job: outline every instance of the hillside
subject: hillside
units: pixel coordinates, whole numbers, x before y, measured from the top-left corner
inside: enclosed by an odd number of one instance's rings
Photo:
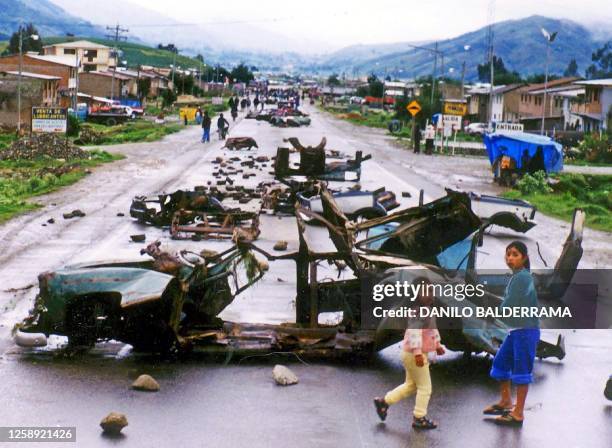
[[[173,63],[174,59],[174,55],[171,51],[162,50],[131,42],[118,42],[118,48],[123,51],[122,60],[126,60],[129,67],[134,67],[140,65],[150,65],[158,67],[167,67]],[[178,54],[176,57],[176,65],[185,68],[194,68],[199,66],[200,62],[192,58]],[[112,47],[114,45],[114,41],[99,38],[81,37],[75,37],[74,40],[84,39]],[[50,44],[67,41],[65,37],[51,37],[43,39],[45,44]]]
[[[560,31],[551,48],[550,73],[562,74],[571,59],[575,58],[580,72],[584,72],[585,68],[591,63],[591,53],[602,45],[585,27],[569,20],[561,20],[538,16],[532,16],[524,19],[504,21],[493,25],[495,54],[501,56],[507,68],[525,75],[544,72],[546,49],[546,42],[539,29],[543,27],[550,31]],[[389,53],[364,59],[355,54],[352,60],[345,62],[341,59],[329,59],[322,64],[327,70],[339,72],[377,73],[384,76],[385,70],[394,77],[414,77],[430,74],[433,67],[433,56],[428,52],[421,50],[410,50]],[[438,49],[444,53],[445,73],[451,67],[455,68],[454,74],[459,77],[462,61],[466,61],[466,79],[475,79],[477,75],[477,65],[485,61],[487,42],[487,28],[482,28],[439,43]],[[369,53],[362,47],[359,52],[364,56]],[[464,45],[470,45],[470,51],[464,51]],[[427,46],[433,48],[433,43]],[[437,69],[440,70],[440,60]]]
[[[80,34],[100,37],[104,35],[104,31],[101,27],[93,25],[91,22],[78,18],[67,13],[61,8],[46,0],[0,0],[0,40],[7,40],[18,28],[20,23],[27,23],[32,22],[37,28],[42,36],[57,35],[64,35],[67,33]]]

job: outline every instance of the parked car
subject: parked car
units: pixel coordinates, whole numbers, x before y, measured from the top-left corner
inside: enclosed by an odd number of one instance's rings
[[[485,134],[487,129],[487,125],[484,123],[470,123],[464,128],[464,132],[469,135],[479,135],[481,136]]]

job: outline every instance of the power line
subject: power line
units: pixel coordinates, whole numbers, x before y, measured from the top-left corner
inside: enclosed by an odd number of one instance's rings
[[[117,45],[120,40],[127,40],[127,36],[124,36],[125,33],[129,32],[129,29],[123,28],[118,24],[114,27],[106,27],[107,31],[111,31],[115,34],[106,34],[108,39],[114,40],[115,44],[113,49],[115,61],[115,65],[112,76],[111,87],[111,101],[114,97],[114,92],[115,76],[119,62]]]

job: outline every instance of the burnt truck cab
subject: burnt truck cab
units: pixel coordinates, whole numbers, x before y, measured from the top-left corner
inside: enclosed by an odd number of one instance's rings
[[[311,328],[319,328],[318,315],[323,312],[342,312],[343,318],[340,328],[344,336],[344,347],[378,350],[402,340],[403,331],[388,329],[384,318],[379,319],[378,326],[366,328],[363,324],[363,298],[372,292],[363,286],[374,281],[410,281],[425,275],[433,282],[466,284],[475,282],[481,274],[476,267],[477,248],[482,244],[484,232],[492,225],[502,226],[520,232],[525,232],[535,225],[515,213],[504,211],[496,213],[488,219],[481,219],[473,213],[469,194],[447,190],[446,196],[427,204],[407,209],[382,217],[353,223],[343,214],[330,193],[323,188],[321,195],[324,213],[319,214],[302,209],[296,214],[300,239],[300,249],[295,259],[297,267],[296,323]],[[452,351],[495,353],[510,328],[502,321],[465,321],[459,326],[443,331],[443,341]],[[582,228],[585,213],[577,209],[571,231],[555,269],[536,280],[539,296],[548,299],[561,297],[567,288],[582,254]],[[313,252],[306,239],[302,214],[325,224],[336,250],[328,252]],[[318,281],[317,266],[324,260],[335,263],[342,262],[352,271],[352,277],[334,281]],[[541,340],[537,356],[563,358],[565,354],[563,342],[561,337],[555,345]],[[482,300],[468,305],[497,305],[502,301],[498,286],[486,291]],[[436,298],[437,306],[448,306],[450,302]],[[506,276],[498,274],[500,280]]]
[[[84,263],[41,274],[39,278],[39,292],[29,316],[16,326],[16,331],[22,333],[41,333],[47,336],[54,334],[68,337],[70,346],[91,346],[97,342],[114,339],[132,345],[138,351],[168,351],[180,344],[183,331],[192,326],[218,328],[223,325],[217,315],[231,303],[237,295],[261,278],[263,272],[248,249],[235,246],[219,254],[209,254],[205,257],[184,250],[177,257],[161,251],[157,242],[151,244],[144,251],[153,258],[143,261],[112,261],[96,263]],[[243,285],[239,284],[237,269],[249,264],[249,274]],[[17,343],[28,339],[16,337]]]

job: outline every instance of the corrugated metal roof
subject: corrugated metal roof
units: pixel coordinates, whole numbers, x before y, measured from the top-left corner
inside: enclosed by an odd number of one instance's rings
[[[75,56],[69,56],[47,55],[38,55],[28,54],[23,56],[44,61],[72,67],[77,68],[77,63]]]
[[[21,74],[22,77],[33,78],[44,80],[59,80],[62,78],[58,77],[35,73],[22,71]],[[19,71],[6,71],[2,73],[5,73],[13,75],[19,75]]]
[[[65,42],[54,44],[44,46],[43,48],[57,47],[66,48],[70,48],[93,49],[106,49],[111,47],[85,40],[78,40],[80,41]]]
[[[612,78],[607,78],[603,79],[599,79],[589,80],[578,81],[574,82],[574,84],[583,85],[588,85],[603,86],[608,87],[612,86]]]

